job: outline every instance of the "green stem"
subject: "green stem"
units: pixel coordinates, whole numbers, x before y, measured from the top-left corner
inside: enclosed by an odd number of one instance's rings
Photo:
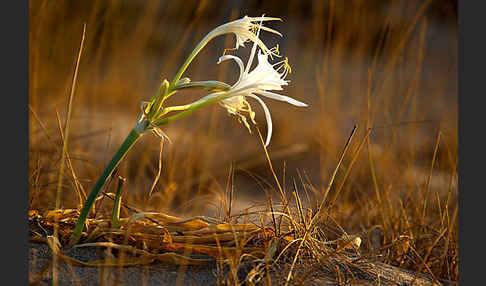
[[[176,84],[179,80],[184,72],[195,57],[215,35],[214,31],[212,31],[208,34],[202,39],[183,64],[178,71],[172,82],[171,82],[169,90],[173,90]]]
[[[226,91],[230,89],[232,87],[231,86],[223,82],[217,81],[192,81],[194,82],[178,83],[175,85],[175,89],[180,90],[187,88],[202,88],[206,89],[210,91],[215,90],[222,90]]]
[[[115,196],[113,209],[112,212],[111,228],[114,229],[119,229],[119,217],[121,204],[122,190],[123,183],[127,180],[126,179],[120,176],[119,178],[117,191]]]
[[[178,113],[174,115],[163,118],[155,122],[153,125],[158,126],[164,125],[171,122],[176,120],[204,107],[215,103],[220,101],[228,97],[229,96],[223,96],[221,95],[226,93],[223,92],[219,93],[214,93],[202,98],[195,102],[189,105],[192,105],[186,110]]]
[[[137,140],[141,137],[142,133],[137,132],[134,127],[131,131],[127,137],[113,157],[95,184],[85,202],[78,218],[78,220],[70,239],[69,244],[71,246],[75,244],[79,241],[83,229],[88,215],[96,198],[108,177],[112,174],[114,170],[125,156],[133,145],[137,142]]]

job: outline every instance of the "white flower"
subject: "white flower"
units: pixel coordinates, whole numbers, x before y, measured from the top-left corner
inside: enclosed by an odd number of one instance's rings
[[[218,64],[227,60],[234,60],[238,65],[240,69],[240,75],[237,81],[226,93],[226,98],[219,103],[228,110],[230,114],[238,116],[243,122],[251,133],[251,130],[243,113],[248,113],[253,123],[255,124],[254,117],[255,115],[245,97],[252,97],[260,103],[264,110],[267,123],[267,136],[265,146],[268,146],[272,133],[272,122],[269,110],[265,103],[257,95],[263,96],[277,100],[284,101],[296,106],[303,107],[308,105],[290,97],[271,92],[268,90],[283,90],[282,86],[287,85],[289,81],[285,79],[290,70],[287,59],[281,61],[274,64],[268,63],[268,54],[258,52],[258,65],[251,71],[249,71],[256,52],[258,40],[256,41],[255,40],[246,68],[241,59],[232,55],[226,55],[219,58]],[[259,29],[256,36],[258,38]]]
[[[259,47],[267,54],[272,54],[273,52],[267,48],[265,44],[261,41],[255,33],[257,29],[261,29],[281,36],[283,35],[277,31],[267,27],[261,25],[262,22],[267,21],[281,20],[280,18],[270,17],[260,16],[262,17],[252,17],[244,16],[243,18],[224,24],[218,27],[212,31],[209,35],[210,38],[213,38],[219,35],[231,33],[235,34],[236,38],[235,50],[240,47],[244,47],[244,42],[251,41],[258,44]],[[260,24],[256,23],[260,22]]]
[[[180,68],[172,82],[173,87],[178,81],[184,72],[195,57],[206,45],[209,41],[218,36],[226,34],[235,34],[236,38],[236,44],[234,49],[238,49],[240,47],[244,47],[244,42],[251,41],[257,44],[264,53],[272,55],[278,53],[278,50],[268,49],[264,43],[259,39],[257,34],[259,33],[260,29],[282,36],[282,34],[277,31],[267,27],[265,27],[261,24],[266,21],[281,20],[280,18],[260,16],[262,17],[250,17],[246,16],[242,18],[222,25],[217,27],[207,34],[199,43],[191,53]],[[260,24],[255,24],[258,20]]]

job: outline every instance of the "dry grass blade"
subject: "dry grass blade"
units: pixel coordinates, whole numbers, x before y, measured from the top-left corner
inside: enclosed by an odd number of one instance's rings
[[[426,213],[427,203],[429,195],[430,188],[430,184],[432,177],[432,175],[437,156],[442,132],[440,131],[439,130],[437,137],[432,159],[430,168],[429,175],[426,182],[424,200],[422,212],[422,223],[426,223],[424,221]]]
[[[258,127],[257,129],[261,143],[264,149],[265,155],[271,172],[276,183],[281,196],[281,199],[284,205],[285,204],[287,203],[287,200],[284,191],[281,186],[280,181],[279,181],[273,168],[273,166],[267,149],[264,142],[260,131]]]
[[[196,230],[185,231],[184,234],[204,234],[221,233],[225,233],[238,231],[242,231],[247,232],[257,230],[259,229],[259,227],[251,224],[220,224],[216,225],[210,225],[204,228]]]
[[[181,251],[187,253],[197,253],[206,254],[215,257],[223,256],[230,257],[236,257],[238,253],[250,253],[254,255],[259,255],[260,257],[264,257],[264,249],[257,247],[232,247],[218,246],[198,245],[171,243],[164,248],[169,251]]]
[[[152,185],[149,192],[149,198],[150,198],[155,187],[160,177],[161,172],[162,168],[162,157],[163,153],[164,137],[162,136],[160,136],[160,149],[158,161],[158,170],[156,176]]]
[[[34,117],[41,127],[48,141],[52,141],[52,139],[49,135],[49,133],[46,126],[45,125],[40,119],[38,115],[35,111],[31,106],[30,104],[28,105],[29,109]]]
[[[360,154],[363,147],[368,140],[370,134],[372,130],[368,129],[366,134],[363,140],[359,146],[358,149],[354,155],[347,169],[343,179],[341,183],[337,189],[333,198],[329,205],[328,210],[330,210],[335,203],[352,169],[352,168],[356,162],[357,159]]]
[[[322,208],[328,193],[334,181],[334,179],[341,164],[350,144],[350,143],[356,132],[357,126],[354,126],[348,139],[343,150],[337,165],[334,171],[325,193],[324,197],[322,200],[318,210],[313,216],[308,226],[305,231],[304,235],[299,245],[291,266],[289,272],[287,276],[285,285],[287,286],[290,281],[293,270],[298,257],[303,245],[306,241],[309,234],[315,223],[320,219]]]
[[[350,143],[356,132],[357,128],[356,124],[352,130],[350,135],[348,138],[335,169],[334,170],[330,180],[325,191],[324,196],[316,212],[313,216],[311,220],[310,225],[311,226],[315,223],[316,219],[320,217],[321,215],[322,209],[323,207],[329,192],[332,186],[337,173],[341,165],[345,155],[350,145]]]
[[[133,223],[138,220],[147,216],[152,215],[156,215],[160,213],[154,212],[141,212],[139,213],[133,214],[128,220],[125,226],[127,228]]]
[[[83,187],[75,173],[73,167],[70,156],[68,151],[67,150],[63,153],[65,156],[65,162],[66,160],[68,165],[68,169],[69,169],[74,182],[74,186],[77,194],[78,196],[78,205],[81,206],[83,201],[86,199],[86,195]],[[60,119],[58,112],[56,110],[56,118],[57,118],[60,135],[62,142],[65,142],[64,134],[62,130]],[[60,180],[57,182],[61,182]]]
[[[387,71],[393,70],[397,63],[401,54],[409,40],[410,37],[416,26],[418,22],[424,15],[429,5],[434,1],[430,0],[426,0],[428,1],[424,1],[417,11],[414,18],[410,23],[410,24],[406,30],[399,43],[391,53],[391,59],[387,63],[385,69]],[[376,95],[380,96],[386,93],[384,91],[386,87],[386,83],[389,81],[389,77],[386,77],[383,81],[379,90]],[[376,112],[377,105],[376,103],[371,114],[370,120],[371,118],[370,125],[373,120],[373,116]]]
[[[151,215],[158,219],[156,221],[165,225],[175,226],[179,226],[193,230],[198,230],[207,227],[211,224],[217,223],[217,220],[203,216],[199,216],[183,219],[162,213],[152,213]]]
[[[412,285],[413,283],[418,276],[418,272],[419,274],[426,265],[427,267],[427,261],[430,255],[432,250],[442,237],[447,231],[449,229],[445,228],[434,241],[429,247],[425,256],[422,263],[417,271],[413,281],[412,280]],[[429,268],[428,270],[429,270],[431,275],[433,276],[436,283],[438,283],[437,279],[433,273]]]
[[[75,67],[71,88],[70,95],[68,100],[67,109],[66,119],[64,129],[64,135],[63,144],[60,163],[59,172],[56,200],[56,209],[60,208],[61,192],[61,187],[63,178],[64,170],[65,159],[67,151],[67,147],[69,139],[70,129],[71,114],[72,110],[72,105],[74,97],[74,93],[76,85],[78,75],[79,65],[84,45],[86,34],[86,23],[84,23],[82,37]]]
[[[61,188],[64,174],[64,170],[65,160],[67,153],[67,148],[69,136],[71,115],[73,98],[74,98],[74,93],[77,80],[79,64],[84,45],[85,38],[86,32],[86,22],[83,26],[83,32],[77,59],[71,87],[71,90],[67,106],[67,111],[65,125],[63,142],[59,172],[55,204],[56,209],[59,209],[61,204]],[[52,272],[53,270],[53,285],[57,285],[57,263],[56,256],[54,256],[53,265]],[[54,237],[57,237],[57,227],[54,230]]]
[[[179,243],[200,244],[215,244],[218,242],[222,242],[231,241],[235,240],[235,234],[237,240],[243,238],[244,234],[240,233],[232,234],[234,233],[223,233],[219,234],[214,234],[198,236],[191,236],[187,235],[181,236],[173,236],[171,240],[175,243]]]

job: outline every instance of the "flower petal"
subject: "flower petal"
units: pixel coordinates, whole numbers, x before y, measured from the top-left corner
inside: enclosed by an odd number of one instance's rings
[[[252,17],[244,16],[247,17],[253,22],[254,21],[272,21],[276,20],[281,21],[283,20],[281,18],[273,17],[268,17],[264,16],[258,17]]]
[[[261,26],[261,29],[278,35],[281,37],[283,37],[283,35],[279,32],[275,30],[265,26]]]
[[[263,100],[258,97],[258,96],[251,94],[250,94],[246,96],[248,96],[253,98],[257,100],[261,105],[264,110],[267,124],[267,137],[265,143],[265,147],[267,147],[269,145],[272,133],[273,128],[272,123],[272,121],[269,109],[263,101]]]
[[[237,85],[240,81],[243,75],[244,69],[244,65],[241,59],[235,56],[231,55],[227,55],[220,57],[217,63],[218,64],[219,64],[224,61],[231,59],[233,59],[238,65],[240,70],[240,74],[238,79],[236,83],[233,86]]]
[[[283,101],[291,104],[297,106],[301,107],[305,107],[309,106],[307,104],[294,99],[290,97],[274,93],[262,90],[258,90],[257,93],[269,98],[276,100]]]
[[[247,74],[248,73],[252,63],[252,61],[254,57],[256,51],[257,45],[258,40],[259,42],[259,36],[263,20],[261,20],[257,30],[256,37],[257,41],[254,41],[248,62],[245,70],[245,74]]]

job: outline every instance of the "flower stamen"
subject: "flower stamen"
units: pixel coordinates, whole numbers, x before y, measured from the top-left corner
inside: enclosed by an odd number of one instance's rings
[[[285,67],[288,71],[288,73],[291,73],[292,71],[292,69],[288,61],[288,59],[286,56],[284,63]]]
[[[287,56],[285,59],[276,63],[271,66],[274,67],[277,72],[279,72],[281,78],[285,78],[290,72],[291,74],[292,69],[288,61],[288,60]]]
[[[253,24],[250,26],[250,30],[253,34],[257,35],[258,27],[260,25]]]
[[[222,56],[225,56],[227,51],[233,51],[238,49],[236,48],[225,48],[223,52]]]
[[[273,61],[273,56],[275,56],[279,58],[283,56],[280,55],[279,46],[277,43],[276,46],[268,50],[267,52],[270,56],[270,57]]]

